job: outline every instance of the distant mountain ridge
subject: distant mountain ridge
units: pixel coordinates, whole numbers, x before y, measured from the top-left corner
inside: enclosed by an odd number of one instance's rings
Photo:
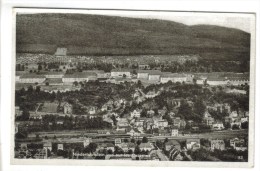
[[[97,15],[81,14],[24,14],[22,15],[17,15],[16,33],[17,53],[45,53],[54,54],[57,47],[67,47],[69,54],[84,55],[157,55],[165,55],[178,54],[182,55],[191,54],[197,54],[206,59],[217,60],[250,60],[250,34],[237,29],[208,25],[200,25],[188,26],[177,22],[154,19],[129,18],[123,17]]]

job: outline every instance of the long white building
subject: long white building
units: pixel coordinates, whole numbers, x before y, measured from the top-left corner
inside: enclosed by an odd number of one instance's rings
[[[131,70],[127,69],[113,69],[111,72],[111,77],[115,77],[113,78],[118,77],[129,77],[127,78],[131,77]]]
[[[65,83],[72,83],[76,81],[77,82],[81,82],[88,81],[94,77],[97,77],[96,73],[85,72],[83,73],[76,73],[63,75],[65,76],[62,79],[62,81]]]
[[[43,83],[46,79],[47,78],[43,75],[33,74],[26,74],[21,76],[20,75],[19,82],[22,83]]]
[[[172,74],[166,74],[162,75],[161,79],[160,80],[161,83],[166,83],[170,81],[175,82],[186,82],[187,80],[187,76],[184,74],[170,73]]]

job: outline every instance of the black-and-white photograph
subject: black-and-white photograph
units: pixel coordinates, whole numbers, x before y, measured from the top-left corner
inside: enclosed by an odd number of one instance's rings
[[[254,115],[249,107],[254,107],[250,100],[251,75],[252,65],[251,37],[256,17],[252,14],[158,11],[100,10],[83,10],[42,12],[37,10],[32,12],[16,12],[15,17],[15,77],[13,127],[14,146],[13,155],[16,160],[36,159],[105,160],[127,160],[136,161],[203,162],[248,162],[251,154],[249,150],[253,140],[249,138],[250,118]]]

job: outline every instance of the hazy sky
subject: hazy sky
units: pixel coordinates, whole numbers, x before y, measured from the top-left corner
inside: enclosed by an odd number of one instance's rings
[[[250,33],[251,31],[252,24],[253,20],[253,15],[249,14],[219,13],[209,13],[187,12],[165,12],[137,11],[113,11],[109,10],[105,11],[95,10],[89,10],[85,12],[91,14],[101,14],[106,15],[121,16],[139,18],[150,18],[168,20],[179,22],[188,25],[206,24],[222,26],[227,27],[236,28]]]

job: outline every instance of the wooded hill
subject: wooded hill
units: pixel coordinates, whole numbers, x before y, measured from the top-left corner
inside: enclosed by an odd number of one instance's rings
[[[74,55],[138,55],[146,54],[150,55],[155,54],[167,55],[178,54],[182,55],[191,54],[199,54],[203,59],[222,60],[249,60],[250,56],[250,34],[237,29],[208,25],[202,25],[188,26],[177,22],[154,19],[146,19],[96,15],[80,14],[24,14],[22,15],[17,15],[16,33],[17,47],[17,53],[45,53],[54,54],[57,47],[64,47],[68,48],[68,53]]]

